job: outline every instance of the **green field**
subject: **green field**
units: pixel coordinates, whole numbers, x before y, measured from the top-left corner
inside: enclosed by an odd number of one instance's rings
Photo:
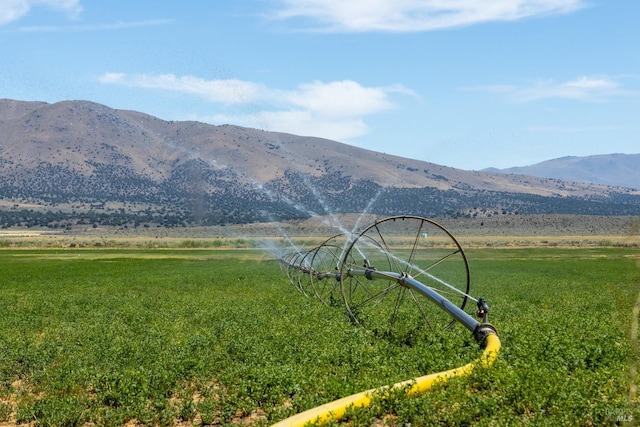
[[[169,249],[46,249],[0,250],[0,425],[27,424],[38,426],[123,425],[268,425],[307,409],[360,391],[463,365],[479,357],[481,350],[466,330],[458,326],[450,331],[427,332],[408,340],[381,337],[351,323],[341,307],[329,307],[296,291],[275,261],[259,250]],[[474,295],[486,297],[491,306],[490,321],[497,327],[503,347],[494,366],[478,369],[469,377],[458,378],[421,396],[409,398],[399,391],[374,401],[370,408],[352,410],[343,425],[609,425],[640,418],[634,371],[638,363],[637,324],[633,309],[640,290],[639,250],[605,247],[585,249],[533,248],[468,250]]]

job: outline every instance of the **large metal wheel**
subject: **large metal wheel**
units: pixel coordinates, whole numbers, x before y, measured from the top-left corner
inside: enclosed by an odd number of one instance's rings
[[[314,288],[312,283],[312,279],[316,271],[313,264],[314,258],[317,248],[316,249],[312,249],[300,255],[297,260],[298,279],[297,284],[300,291],[307,296],[314,296],[315,294]]]
[[[404,336],[423,330],[433,330],[450,327],[454,322],[447,313],[414,288],[397,277],[411,277],[434,290],[463,310],[467,302],[470,285],[470,279],[468,263],[462,248],[455,238],[444,228],[431,220],[414,216],[398,216],[388,218],[374,223],[353,239],[343,257],[340,270],[341,292],[347,312],[353,321],[377,333]],[[350,275],[350,271],[364,269],[377,272],[375,278],[368,275]]]
[[[293,252],[285,254],[279,258],[281,270],[283,271],[292,283],[293,285],[293,282],[291,278],[291,267],[292,263],[291,262],[294,257],[297,256],[297,252]]]
[[[348,235],[342,234],[338,234],[328,239],[315,249],[311,262],[315,273],[311,275],[311,282],[314,292],[317,297],[323,304],[331,306],[342,305],[342,300],[340,290],[340,282],[337,278],[340,270],[340,264],[351,241]]]
[[[295,252],[290,255],[286,260],[286,272],[289,279],[292,284],[301,293],[305,294],[302,286],[301,285],[301,281],[306,279],[307,275],[303,273],[302,265],[305,258],[307,252]]]

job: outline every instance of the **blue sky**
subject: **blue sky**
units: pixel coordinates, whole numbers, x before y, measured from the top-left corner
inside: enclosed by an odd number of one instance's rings
[[[640,2],[633,0],[254,0],[165,1],[153,0],[1,0],[0,5],[0,98],[36,101],[89,100],[115,108],[141,111],[168,120],[196,120],[213,124],[231,124],[304,135],[324,137],[368,149],[464,169],[521,166],[563,156],[640,152]]]

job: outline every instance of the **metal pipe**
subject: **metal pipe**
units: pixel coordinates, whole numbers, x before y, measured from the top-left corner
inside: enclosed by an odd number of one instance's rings
[[[477,320],[465,312],[446,298],[426,285],[407,275],[395,272],[387,272],[370,269],[360,270],[351,269],[347,271],[348,276],[356,277],[354,276],[364,277],[394,279],[400,284],[404,286],[408,286],[417,291],[428,298],[439,306],[455,319],[461,323],[473,333],[477,329],[480,324]]]
[[[384,271],[380,271],[370,268],[365,269],[347,269],[346,274],[350,277],[364,277],[369,280],[377,278],[384,279],[395,279],[400,285],[412,288],[426,297],[440,307],[469,330],[475,335],[477,330],[481,326],[480,322],[440,294],[426,285],[408,275],[401,273]],[[333,278],[340,281],[341,272],[318,272],[313,273],[317,279]]]

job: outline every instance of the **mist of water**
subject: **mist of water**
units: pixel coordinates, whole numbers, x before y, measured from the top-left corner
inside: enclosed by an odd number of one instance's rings
[[[293,200],[285,194],[276,193],[252,176],[221,163],[217,159],[205,158],[198,149],[183,146],[171,141],[165,140],[169,148],[176,150],[188,160],[198,160],[203,162],[208,166],[216,170],[227,170],[239,179],[250,183],[253,189],[261,194],[271,201],[284,203],[297,211],[310,218],[320,219],[320,224],[346,236],[346,240],[340,256],[343,256],[349,245],[355,238],[355,232],[360,227],[362,219],[369,213],[382,193],[382,187],[374,196],[357,219],[353,228],[349,228],[341,223],[334,210],[324,198],[319,188],[312,183],[310,177],[301,171],[302,182],[312,195],[324,212],[319,213],[300,202]],[[278,247],[273,241],[264,241],[260,244],[276,257],[280,257],[287,252],[302,253],[308,249],[301,248],[273,216],[270,212],[264,212],[264,217],[276,227],[280,236],[286,242],[287,248]],[[204,194],[205,190],[202,182],[194,182],[194,188],[199,189]],[[292,166],[297,164],[292,154],[283,149],[286,154],[290,157]],[[203,179],[194,174],[193,179],[198,180]],[[311,237],[317,230],[306,233]],[[200,211],[205,207],[200,206]],[[194,205],[194,209],[198,206]]]

